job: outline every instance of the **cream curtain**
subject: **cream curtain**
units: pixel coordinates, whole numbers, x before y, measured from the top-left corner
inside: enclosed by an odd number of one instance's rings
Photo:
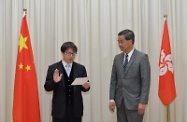
[[[18,42],[20,26],[23,13],[22,9],[27,7],[27,17],[36,66],[37,73],[41,115],[42,122],[51,122],[51,99],[52,93],[47,93],[43,87],[47,71],[48,65],[61,60],[60,48],[63,42],[68,41],[73,41],[78,47],[78,54],[76,60],[78,62],[85,65],[91,82],[91,90],[87,93],[83,93],[84,101],[84,111],[83,122],[116,122],[116,114],[112,113],[108,110],[109,94],[109,86],[111,69],[114,56],[120,52],[117,43],[117,33],[122,30],[127,28],[131,29],[136,33],[135,46],[137,49],[147,53],[149,57],[151,65],[151,85],[149,101],[143,122],[167,122],[167,117],[166,108],[160,101],[157,94],[158,90],[158,85],[159,69],[158,64],[163,28],[163,15],[168,14],[168,24],[171,46],[173,57],[174,70],[177,93],[177,97],[173,103],[169,106],[170,114],[170,122],[187,122],[187,104],[186,106],[187,98],[186,96],[187,92],[186,85],[187,87],[187,57],[185,50],[187,46],[187,18],[186,14],[187,8],[187,0],[112,0],[32,0],[28,1],[24,0],[15,1],[11,0],[0,0],[0,85],[0,122],[12,122],[12,109],[13,93],[15,69],[17,54]]]

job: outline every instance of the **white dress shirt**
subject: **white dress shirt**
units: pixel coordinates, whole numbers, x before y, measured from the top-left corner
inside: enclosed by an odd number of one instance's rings
[[[68,76],[69,77],[72,67],[72,63],[69,64],[67,63],[63,60],[62,59],[62,63]]]

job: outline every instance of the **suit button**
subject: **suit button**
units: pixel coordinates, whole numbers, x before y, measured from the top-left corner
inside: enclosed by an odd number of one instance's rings
[[[68,81],[70,81],[69,79]]]

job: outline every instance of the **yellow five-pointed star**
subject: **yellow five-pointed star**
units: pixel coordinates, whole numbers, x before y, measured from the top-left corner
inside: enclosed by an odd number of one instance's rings
[[[25,69],[28,71],[31,70],[31,66],[29,66],[27,65]]]
[[[21,62],[19,65],[19,69],[23,69],[23,64]]]
[[[27,45],[26,44],[27,38],[29,37],[25,37],[25,38],[21,35],[23,34],[20,34],[19,47],[19,52],[21,52],[23,48],[28,49]]]

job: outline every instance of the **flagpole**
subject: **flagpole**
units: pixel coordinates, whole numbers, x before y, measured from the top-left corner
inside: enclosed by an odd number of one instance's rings
[[[167,109],[167,122],[170,122],[170,108],[168,104]]]
[[[167,122],[170,122],[170,108],[168,104],[167,109]],[[164,14],[163,18],[164,16],[164,20],[167,20],[167,14]]]
[[[25,8],[23,8],[24,15],[28,14],[27,13],[27,9]]]
[[[163,18],[164,16],[164,19],[167,19],[167,14],[164,14]]]

